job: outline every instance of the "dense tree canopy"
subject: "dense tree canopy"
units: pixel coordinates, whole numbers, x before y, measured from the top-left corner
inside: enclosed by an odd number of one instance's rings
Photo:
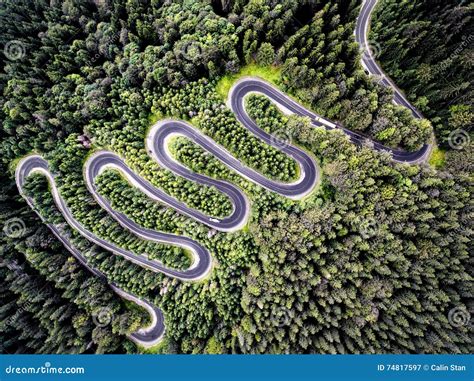
[[[462,2],[456,0],[440,1],[434,0],[424,1],[418,0],[409,2],[401,8],[396,0],[381,0],[376,10],[372,25],[373,37],[377,45],[380,60],[384,68],[400,87],[405,90],[414,104],[432,120],[439,142],[450,149],[450,134],[454,131],[463,129],[470,134],[474,121],[473,101],[474,97],[474,73],[473,69],[474,55],[474,4],[468,1]]]
[[[366,75],[360,64],[360,51],[352,36],[361,1],[185,0],[157,0],[53,1],[5,0],[0,2],[0,42],[4,50],[0,77],[1,157],[0,237],[1,265],[0,351],[7,353],[134,353],[141,351],[125,337],[146,322],[146,312],[116,296],[103,280],[90,273],[61,245],[16,191],[13,172],[18,158],[34,151],[48,160],[61,194],[77,220],[96,235],[139,255],[145,253],[168,266],[182,269],[191,265],[189,254],[183,248],[146,241],[124,229],[100,207],[88,191],[83,178],[83,163],[94,150],[107,149],[119,154],[134,171],[170,195],[214,218],[228,215],[233,208],[228,198],[211,187],[201,186],[160,167],[147,153],[144,140],[151,125],[162,118],[184,119],[224,147],[246,165],[275,180],[289,183],[300,176],[294,160],[255,137],[235,119],[218,89],[250,71],[278,73],[269,80],[318,113],[390,146],[413,151],[431,138],[431,122],[414,119],[408,111],[392,104],[391,92]],[[312,128],[305,118],[283,115],[267,98],[252,94],[244,101],[248,113],[262,130],[283,136],[315,157],[322,171],[321,184],[303,201],[293,201],[266,190],[235,173],[186,137],[175,137],[168,146],[175,159],[196,172],[233,183],[244,191],[251,204],[251,220],[245,228],[233,233],[217,232],[152,200],[131,185],[119,171],[107,170],[96,179],[98,190],[114,207],[142,226],[193,238],[209,250],[214,260],[211,276],[200,282],[182,282],[151,271],[98,248],[70,229],[54,204],[44,176],[36,174],[29,177],[25,191],[35,199],[35,210],[49,223],[55,224],[84,254],[90,266],[104,273],[109,281],[163,308],[167,334],[159,353],[470,353],[472,326],[450,321],[450,311],[472,312],[472,264],[468,252],[472,236],[472,146],[450,153],[445,169],[394,163],[387,154],[352,145],[342,133]],[[420,0],[402,9],[394,1],[382,0],[387,6],[377,12],[374,33],[383,48],[381,59],[410,97],[433,121],[439,137],[466,125],[472,118],[466,81],[470,82],[468,47],[456,56],[450,49],[429,53],[428,28],[453,29],[454,20],[461,20],[460,29],[449,33],[458,42],[467,32],[470,10],[437,3],[436,12],[451,15],[428,19]],[[450,74],[464,98],[442,97],[445,86],[431,74],[432,62],[449,55],[460,72]],[[416,49],[399,36],[407,22],[427,39]],[[107,309],[111,317],[109,324],[96,324],[97,309]],[[441,39],[441,30],[429,37]]]

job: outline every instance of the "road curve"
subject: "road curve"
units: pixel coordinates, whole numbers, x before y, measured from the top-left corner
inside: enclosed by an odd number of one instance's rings
[[[410,103],[398,88],[384,72],[377,63],[370,47],[371,43],[368,38],[372,13],[378,1],[379,0],[365,0],[362,5],[361,11],[357,20],[355,32],[356,40],[361,47],[363,52],[362,57],[362,64],[369,74],[376,75],[381,78],[381,82],[384,86],[393,88],[394,94],[394,100],[396,104],[401,105],[409,109],[416,118],[422,119],[423,117],[421,113],[412,105]]]
[[[251,131],[266,141],[270,135],[265,133],[257,127],[255,123],[248,115],[245,110],[244,100],[247,95],[254,93],[265,95],[284,112],[294,114],[301,116],[309,117],[311,122],[314,127],[323,127],[329,130],[337,128],[343,131],[355,145],[361,145],[369,139],[366,137],[355,132],[339,126],[335,123],[305,108],[301,105],[275,87],[258,78],[250,77],[245,77],[238,81],[232,88],[229,95],[228,104],[234,112],[239,121],[245,125]],[[429,150],[429,145],[424,145],[419,151],[409,152],[390,148],[376,141],[370,141],[374,150],[389,152],[394,161],[414,164],[424,160]],[[281,146],[281,151],[294,158],[299,161],[303,161],[306,154],[298,148],[290,146]],[[309,182],[311,179],[311,169],[309,177],[305,180]]]
[[[23,187],[26,177],[33,172],[38,171],[46,175],[53,191],[53,195],[58,193],[53,190],[56,188],[54,181],[49,173],[46,161],[38,156],[28,156],[17,165],[15,176],[16,184],[20,193],[29,205],[52,232],[73,256],[87,269],[96,276],[107,281],[105,274],[90,266],[84,256],[70,241],[65,235],[63,230],[60,226],[48,223],[36,209],[34,204],[34,200],[26,195],[23,191]],[[162,311],[157,307],[145,300],[141,300],[136,296],[121,289],[113,283],[108,282],[110,287],[119,295],[126,299],[134,302],[146,309],[150,316],[151,322],[149,326],[142,328],[128,336],[130,339],[143,347],[148,348],[153,346],[160,342],[163,337],[165,330],[164,319]],[[59,209],[61,204],[58,205],[56,198],[53,198]]]
[[[146,255],[138,255],[115,245],[95,235],[74,218],[66,203],[59,193],[54,178],[45,159],[38,155],[31,155],[24,158],[18,163],[16,170],[16,181],[18,189],[30,206],[35,210],[33,200],[24,194],[23,187],[27,177],[34,172],[42,173],[49,182],[55,203],[69,225],[90,241],[147,269],[186,281],[195,281],[204,278],[210,271],[212,262],[209,252],[197,242],[189,238],[147,229],[139,225],[122,213],[114,210],[107,199],[98,193],[95,179],[107,168],[120,170],[128,181],[154,200],[162,202],[184,214],[217,230],[224,231],[234,231],[242,228],[246,223],[250,212],[249,203],[244,193],[233,184],[194,173],[172,158],[167,149],[168,139],[177,135],[187,137],[218,158],[226,165],[251,181],[277,193],[293,199],[299,199],[311,192],[319,179],[319,171],[313,158],[298,148],[287,146],[283,147],[273,141],[272,137],[253,125],[249,129],[267,143],[281,149],[295,159],[300,167],[300,179],[292,183],[286,183],[270,180],[254,170],[245,166],[236,159],[223,147],[219,145],[187,123],[179,121],[166,120],[159,122],[152,127],[146,141],[148,151],[161,166],[179,175],[201,184],[214,187],[228,196],[233,206],[233,210],[230,216],[219,219],[210,217],[187,206],[154,186],[131,170],[119,156],[109,151],[97,151],[88,158],[85,164],[84,175],[88,189],[99,204],[123,227],[143,239],[179,246],[189,250],[193,256],[193,262],[190,268],[183,270],[171,269],[154,260],[149,260]],[[131,339],[144,346],[152,346],[162,338],[165,329],[163,315],[159,308],[120,289],[115,284],[110,284],[111,288],[123,297],[141,305],[149,311],[152,321],[150,327],[144,328],[130,335]],[[61,232],[57,226],[45,223],[75,257],[94,274],[105,279],[105,275],[89,266],[85,258]]]
[[[300,168],[300,177],[296,182],[285,183],[269,179],[260,173],[244,165],[222,146],[218,144],[191,125],[182,121],[164,120],[156,123],[151,129],[147,139],[147,146],[152,155],[158,162],[162,166],[181,176],[202,184],[211,185],[226,193],[225,188],[221,189],[222,182],[194,173],[177,162],[168,153],[166,148],[169,137],[178,135],[183,136],[191,140],[213,155],[229,168],[233,170],[248,180],[273,192],[292,199],[301,199],[312,191],[319,179],[319,172],[315,160],[305,152],[288,144],[278,144],[273,137],[257,127],[253,121],[242,124],[252,133],[266,143],[289,155],[296,161]],[[221,230],[224,221],[220,221],[214,228]],[[236,192],[243,193],[240,189],[232,185]],[[233,208],[238,208],[236,203]],[[242,198],[246,197],[242,194]]]
[[[371,48],[371,43],[368,38],[372,13],[379,0],[364,0],[356,23],[355,34],[355,38],[362,51],[362,65],[369,74],[380,77],[380,83],[384,86],[392,89],[394,95],[393,100],[395,104],[403,106],[410,110],[415,118],[422,119],[423,115],[408,101],[404,95],[391,79],[389,78],[377,63]],[[430,144],[425,144],[419,151],[405,155],[400,151],[395,151],[399,158],[400,154],[409,160],[398,160],[411,163],[417,163],[427,160],[432,147]]]
[[[145,254],[138,255],[115,245],[97,236],[85,228],[81,223],[76,220],[67,206],[65,201],[60,195],[55,183],[54,177],[50,172],[46,160],[37,155],[31,155],[22,160],[17,167],[17,185],[21,192],[25,180],[31,172],[40,172],[46,176],[50,184],[54,200],[58,208],[70,226],[76,230],[87,239],[92,242],[115,254],[122,256],[128,260],[150,270],[163,273],[168,276],[183,280],[193,281],[201,279],[207,275],[211,267],[211,260],[209,252],[202,246],[195,241],[187,237],[172,235],[174,234],[163,233],[141,227],[123,214],[110,209],[112,217],[118,221],[125,227],[140,237],[154,241],[164,243],[180,246],[191,251],[195,259],[191,267],[185,270],[178,270],[167,267],[155,260],[150,260]]]
[[[257,78],[243,78],[234,85],[229,94],[228,104],[240,122],[251,132],[266,143],[278,149],[296,161],[300,169],[300,179],[291,183],[283,183],[269,179],[238,161],[223,147],[219,145],[192,126],[182,121],[166,120],[156,123],[149,132],[146,141],[148,153],[163,167],[178,175],[203,185],[214,187],[226,195],[231,201],[233,208],[231,215],[220,219],[211,217],[191,208],[160,190],[131,170],[119,156],[109,151],[97,151],[86,160],[84,175],[87,187],[99,204],[126,229],[144,239],[182,247],[192,252],[193,260],[191,267],[185,270],[170,269],[157,261],[149,260],[147,256],[134,254],[98,237],[83,227],[73,216],[59,193],[47,163],[41,156],[32,155],[20,160],[16,170],[16,181],[18,190],[35,211],[33,200],[24,194],[23,186],[27,177],[33,172],[40,172],[46,176],[50,184],[54,201],[69,225],[90,241],[145,268],[185,281],[200,280],[208,274],[212,266],[211,256],[205,248],[190,238],[156,231],[141,227],[122,213],[113,210],[108,200],[98,193],[95,180],[104,169],[113,168],[122,172],[129,182],[154,200],[162,202],[197,221],[217,230],[228,232],[241,229],[246,223],[249,215],[249,203],[244,193],[233,184],[192,172],[174,159],[169,153],[167,147],[169,139],[174,136],[183,136],[193,141],[243,177],[271,191],[292,199],[301,199],[312,191],[319,180],[319,171],[315,160],[303,150],[289,144],[282,144],[269,134],[260,129],[247,113],[244,102],[247,95],[257,93],[265,95],[284,112],[309,117],[313,126],[329,129],[341,129],[353,143],[360,145],[367,141],[366,137],[342,127],[310,111],[273,86]],[[159,308],[128,293],[111,283],[111,287],[117,294],[146,308],[152,319],[151,325],[129,335],[132,340],[146,347],[154,345],[160,341],[165,331],[163,314]],[[422,117],[378,66],[371,54],[370,49],[366,49],[362,64],[369,73],[381,76],[383,85],[394,88],[394,102],[410,109],[416,118]],[[373,150],[390,152],[394,161],[416,163],[426,159],[430,146],[426,145],[414,153],[392,149],[372,140]],[[371,13],[378,0],[365,0],[356,27],[356,40],[363,46],[368,46],[367,33]],[[95,275],[105,279],[104,274],[89,266],[83,254],[73,246],[58,226],[44,222],[72,254]]]

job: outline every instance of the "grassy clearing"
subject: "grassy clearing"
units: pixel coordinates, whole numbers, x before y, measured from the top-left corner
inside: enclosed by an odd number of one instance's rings
[[[161,113],[157,112],[153,112],[149,114],[148,119],[150,126],[154,125],[154,124],[160,120],[164,119],[164,117]]]
[[[221,78],[217,84],[216,89],[217,92],[224,101],[227,97],[231,87],[236,81],[243,77],[250,76],[254,76],[259,77],[273,84],[278,85],[281,78],[281,68],[274,66],[260,66],[255,63],[251,63],[241,68],[238,73],[234,74],[228,74]]]
[[[446,154],[444,150],[434,147],[429,159],[429,164],[434,167],[434,168],[439,169],[443,168],[445,164],[445,158]]]
[[[151,319],[149,314],[147,310],[143,307],[137,304],[133,301],[131,301],[127,299],[122,299],[127,309],[131,311],[135,311],[146,318],[146,320],[143,325],[147,325],[151,323]]]
[[[149,348],[145,348],[139,345],[137,346],[140,353],[143,354],[164,354],[168,353],[168,348],[169,344],[167,338],[165,337],[164,339],[157,344],[156,345]]]

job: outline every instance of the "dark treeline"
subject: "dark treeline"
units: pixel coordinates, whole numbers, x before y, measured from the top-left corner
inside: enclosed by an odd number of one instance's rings
[[[0,222],[4,229],[1,238],[2,255],[0,265],[2,307],[0,317],[1,353],[103,353],[133,351],[134,346],[129,342],[124,340],[126,334],[133,331],[141,325],[146,314],[142,311],[127,311],[120,299],[115,297],[112,291],[102,279],[93,276],[73,257],[69,256],[67,250],[55,238],[46,226],[42,224],[30,208],[19,202],[15,189],[2,189],[9,198],[1,200],[0,209]],[[43,216],[47,217],[52,203],[50,194],[38,210]],[[36,194],[47,190],[44,178],[40,176],[37,188],[28,188]],[[86,251],[91,249],[91,245],[86,244],[82,249]]]
[[[49,159],[61,193],[77,219],[96,234],[138,254],[146,252],[170,266],[187,267],[190,260],[180,248],[145,242],[122,229],[92,198],[83,182],[83,161],[94,148],[107,148],[120,154],[131,167],[156,186],[191,206],[213,216],[224,216],[232,210],[228,199],[214,189],[197,185],[160,168],[147,154],[143,139],[152,121],[165,117],[185,119],[225,147],[247,165],[282,182],[296,179],[294,161],[250,135],[227,109],[215,86],[247,64],[277,68],[281,74],[278,85],[317,111],[390,146],[416,149],[431,136],[430,122],[413,120],[408,111],[391,104],[391,93],[367,77],[359,64],[360,52],[352,37],[360,1],[305,1],[237,0],[228,2],[191,0],[0,1],[0,39],[5,55],[0,76],[1,104],[1,227],[17,222],[26,227],[20,236],[2,234],[2,307],[0,317],[0,339],[3,352],[138,352],[125,335],[141,325],[145,315],[113,294],[104,281],[89,274],[59,243],[18,195],[14,182],[14,160],[34,150]],[[471,308],[472,276],[467,246],[473,235],[469,225],[471,192],[468,180],[473,168],[465,160],[467,150],[454,152],[445,171],[437,172],[427,167],[395,165],[385,155],[357,149],[339,134],[312,130],[304,119],[283,117],[265,98],[252,97],[247,100],[248,113],[267,131],[288,130],[291,140],[314,154],[321,165],[323,182],[316,192],[300,203],[275,195],[241,178],[184,137],[173,140],[169,147],[174,156],[192,170],[238,184],[252,201],[252,219],[247,229],[230,234],[218,233],[148,199],[116,172],[106,172],[98,179],[99,189],[115,207],[145,227],[189,236],[209,248],[215,262],[209,280],[187,284],[144,269],[110,253],[94,250],[73,231],[67,233],[86,255],[87,261],[119,286],[159,305],[166,315],[166,339],[160,351],[184,353],[343,353],[377,352],[472,353],[468,325],[453,324],[449,317],[452,310],[463,313]],[[52,223],[66,226],[53,205],[44,177],[35,174],[26,185],[42,216]],[[116,318],[101,328],[92,319],[97,308],[108,308]]]
[[[432,0],[418,0],[407,2],[402,8],[397,0],[381,0],[376,9],[372,26],[373,36],[377,44],[378,58],[386,71],[407,94],[413,103],[432,120],[439,143],[449,149],[449,138],[452,131],[462,129],[469,133],[474,122],[473,100],[474,96],[474,72],[473,68],[474,56],[474,5],[471,1],[448,0],[444,1]]]

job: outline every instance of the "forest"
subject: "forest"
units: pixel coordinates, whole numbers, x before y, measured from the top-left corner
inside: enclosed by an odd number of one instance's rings
[[[445,1],[425,1],[417,0],[400,7],[398,2],[393,0],[382,0],[375,12],[372,27],[372,35],[379,61],[390,76],[406,93],[416,106],[432,121],[439,143],[444,147],[457,149],[460,144],[469,145],[474,119],[473,103],[474,95],[473,51],[474,47],[474,6],[473,2]]]
[[[176,0],[76,0],[54,1],[4,0],[0,2],[0,42],[3,49],[0,79],[1,156],[0,239],[0,353],[472,353],[473,300],[472,231],[472,89],[472,3],[455,1],[413,1],[401,8],[395,0],[380,0],[371,25],[371,38],[379,49],[378,62],[426,118],[417,120],[408,110],[392,103],[392,91],[365,73],[360,63],[361,53],[353,35],[361,0]],[[194,172],[232,183],[245,192],[251,204],[250,222],[238,232],[218,232],[149,198],[130,183],[119,170],[105,170],[96,180],[99,193],[108,199],[113,208],[143,227],[190,237],[206,247],[213,257],[212,273],[200,282],[184,282],[149,270],[95,246],[69,227],[55,205],[44,175],[29,176],[25,191],[36,201],[34,211],[23,199],[15,185],[15,166],[26,154],[39,153],[48,160],[61,194],[76,219],[96,235],[137,254],[144,253],[172,268],[189,268],[190,254],[180,247],[147,241],[122,228],[91,196],[84,181],[83,164],[92,153],[103,148],[115,152],[140,176],[181,202],[212,217],[228,216],[232,210],[230,199],[213,187],[196,184],[162,167],[146,152],[145,137],[155,121],[172,118],[187,121],[252,169],[276,181],[290,183],[299,177],[296,162],[245,129],[226,105],[227,84],[248,74],[261,76],[311,110],[388,147],[414,152],[427,142],[436,146],[430,162],[412,165],[393,162],[389,154],[351,144],[342,132],[313,128],[307,118],[283,114],[267,97],[253,93],[244,101],[247,113],[263,131],[281,134],[316,158],[322,181],[310,195],[298,201],[282,197],[240,176],[186,137],[172,138],[168,149],[176,160]],[[113,293],[108,281],[162,308],[167,331],[162,343],[148,351],[126,338],[149,318],[143,309]],[[107,281],[87,271],[50,232],[45,222],[56,225],[83,253],[89,265],[106,275]]]

